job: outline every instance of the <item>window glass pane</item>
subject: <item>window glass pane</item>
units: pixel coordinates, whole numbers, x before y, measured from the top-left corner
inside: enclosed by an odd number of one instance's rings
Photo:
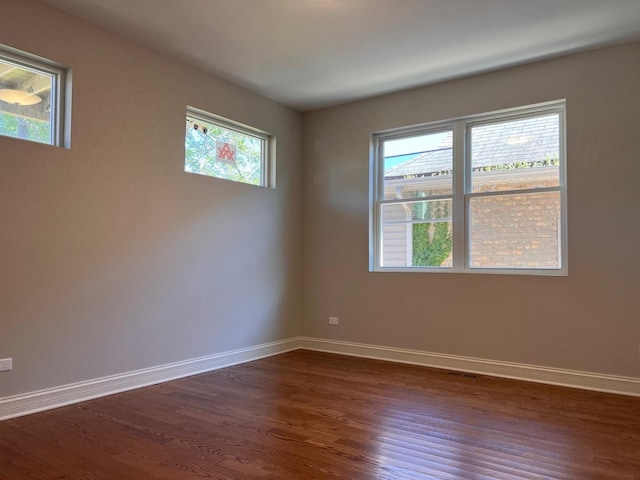
[[[382,213],[380,261],[381,266],[392,267],[452,267],[452,227],[451,218],[452,204],[451,200],[437,200],[387,204],[382,204]]]
[[[53,144],[52,129],[52,98],[51,94],[54,80],[54,76],[34,69],[24,67],[0,58],[0,135],[49,144]]]
[[[452,131],[444,131],[397,139],[384,141],[383,145],[384,155],[384,199],[417,198],[438,195],[450,195],[453,190],[452,174],[453,170],[452,137]]]
[[[559,137],[559,115],[555,113],[540,116],[485,125],[471,127],[472,192],[477,192],[552,187],[559,185],[559,156],[560,152]]]
[[[476,197],[470,199],[470,266],[474,268],[502,268],[555,269],[560,268],[560,223],[561,201],[560,192],[552,192]]]
[[[264,139],[236,131],[211,122],[207,122],[195,117],[187,116],[186,125],[185,150],[185,171],[188,172],[256,185],[262,185],[263,177]]]

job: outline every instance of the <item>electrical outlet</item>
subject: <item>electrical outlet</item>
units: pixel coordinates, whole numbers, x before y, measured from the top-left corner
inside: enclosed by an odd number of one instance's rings
[[[329,317],[329,324],[332,325],[339,325],[339,317]]]
[[[12,358],[8,358],[4,359],[0,359],[0,371],[8,371],[12,370]]]

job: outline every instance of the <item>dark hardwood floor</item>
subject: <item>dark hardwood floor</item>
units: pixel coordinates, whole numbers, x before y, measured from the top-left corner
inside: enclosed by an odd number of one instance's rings
[[[0,480],[47,479],[113,480],[117,479],[355,479],[640,479],[640,399],[480,376],[471,378],[433,369],[305,351],[299,351],[0,423]]]

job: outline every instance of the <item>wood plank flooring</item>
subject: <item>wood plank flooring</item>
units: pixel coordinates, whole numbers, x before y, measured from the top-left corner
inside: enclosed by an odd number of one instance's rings
[[[295,352],[0,423],[0,480],[50,479],[93,480],[138,479],[230,479],[474,479],[640,479],[640,399],[480,376],[471,378],[440,370],[306,351]]]

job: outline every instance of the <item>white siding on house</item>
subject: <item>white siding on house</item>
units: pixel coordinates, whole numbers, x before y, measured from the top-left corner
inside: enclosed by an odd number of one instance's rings
[[[411,266],[412,248],[411,223],[395,223],[410,221],[411,217],[404,209],[401,205],[396,205],[392,208],[385,209],[384,222],[394,223],[382,226],[381,256],[382,254],[381,262],[383,266],[391,266],[398,267]]]

